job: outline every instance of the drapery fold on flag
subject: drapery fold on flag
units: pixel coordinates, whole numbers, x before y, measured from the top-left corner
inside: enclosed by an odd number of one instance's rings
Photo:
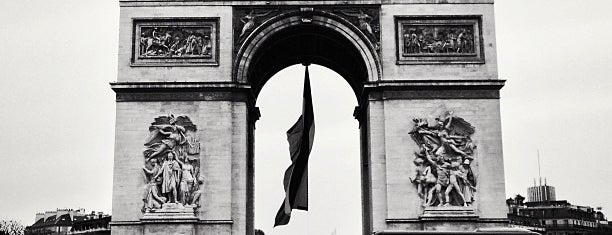
[[[291,214],[292,209],[308,210],[308,159],[313,143],[315,129],[314,126],[314,117],[309,77],[308,66],[306,66],[304,83],[302,115],[298,119],[296,123],[287,131],[287,138],[289,143],[290,155],[292,163],[285,172],[284,179],[285,198],[276,216],[274,227],[288,224]]]

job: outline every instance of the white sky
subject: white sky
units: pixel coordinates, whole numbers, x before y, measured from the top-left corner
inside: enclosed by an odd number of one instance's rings
[[[110,212],[111,202],[115,106],[114,95],[107,83],[117,79],[118,1],[48,0],[0,0],[0,138],[0,173],[4,178],[0,183],[0,218],[19,219],[25,224],[32,224],[36,212],[61,208],[74,208]],[[502,92],[502,119],[507,195],[524,194],[537,175],[536,149],[540,149],[542,158],[542,175],[547,177],[549,184],[556,186],[558,199],[565,199],[575,204],[604,207],[604,212],[612,213],[610,178],[612,161],[608,150],[612,129],[612,69],[612,47],[608,42],[612,37],[612,2],[608,0],[496,0],[496,19],[500,78],[508,81]],[[257,124],[256,227],[264,229],[267,234],[328,234],[337,229],[338,234],[355,234],[360,220],[358,129],[352,114],[355,101],[348,85],[330,70],[314,66],[311,71],[317,130],[311,165],[311,210],[308,214],[297,212],[289,226],[271,230],[273,219],[282,199],[281,177],[289,161],[286,152],[285,132],[299,116],[303,70],[297,66],[281,72],[265,86],[258,102],[263,116]],[[276,103],[280,96],[286,102]]]

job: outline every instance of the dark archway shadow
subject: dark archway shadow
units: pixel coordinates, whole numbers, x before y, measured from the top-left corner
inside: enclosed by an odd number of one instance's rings
[[[279,71],[291,65],[302,63],[311,63],[320,65],[329,68],[342,76],[348,83],[357,97],[359,96],[363,88],[363,84],[367,79],[367,73],[365,64],[358,51],[354,48],[349,40],[331,29],[321,26],[309,24],[290,27],[273,35],[261,45],[259,51],[252,59],[248,77],[254,93],[257,96],[267,81],[275,74]]]

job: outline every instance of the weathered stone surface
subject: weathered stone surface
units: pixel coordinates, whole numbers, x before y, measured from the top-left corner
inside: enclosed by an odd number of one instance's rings
[[[145,212],[141,220],[148,223],[163,222],[168,220],[177,221],[175,220],[187,221],[191,220],[196,221],[197,219],[194,212],[195,207],[190,205],[184,206],[178,203],[165,203],[162,208],[155,211],[149,212]]]
[[[472,231],[478,228],[503,226],[505,222],[505,193],[499,105],[499,91],[505,82],[498,79],[493,0],[410,0],[310,1],[249,1],[121,0],[118,69],[117,83],[112,83],[117,95],[112,234],[251,234],[253,230],[253,131],[257,114],[254,102],[258,93],[269,78],[280,69],[293,64],[309,62],[326,66],[342,75],[349,83],[360,103],[356,113],[361,125],[362,149],[363,234],[386,230],[445,231]],[[409,178],[415,175],[414,153],[419,148],[410,137],[414,118],[437,115],[442,110],[451,110],[478,129],[471,137],[476,147],[472,167],[478,178],[476,201],[468,208],[425,208]],[[199,174],[203,177],[201,204],[191,215],[185,211],[166,210],[163,215],[145,214],[142,210],[142,195],[146,182],[142,173],[144,143],[149,135],[148,128],[152,119],[169,114],[185,115],[198,125],[198,134],[201,145]],[[477,63],[398,64],[398,53],[404,53],[398,43],[397,20],[411,17],[456,19],[477,18],[482,52]],[[177,30],[190,25],[174,25],[182,20],[213,19],[218,30],[218,59],[214,64],[186,66],[175,63],[158,63],[153,66],[135,66],[132,62],[135,46],[134,26],[140,20],[160,22],[166,21]],[[277,11],[254,19],[251,27],[247,16],[253,8],[253,14]],[[304,47],[312,42],[320,47]],[[428,56],[436,57],[435,53],[429,52]]]
[[[131,221],[138,221],[143,218],[142,205],[142,191],[146,181],[142,175],[142,152],[145,148],[142,144],[148,137],[148,126],[153,118],[170,113],[189,115],[193,121],[199,124],[200,141],[202,152],[200,156],[201,167],[200,174],[205,178],[204,185],[206,192],[202,197],[203,205],[197,209],[196,214],[199,220],[209,220],[232,221],[232,216],[246,210],[246,196],[242,189],[232,187],[246,181],[245,173],[238,168],[233,166],[233,161],[245,165],[240,161],[246,158],[246,141],[242,135],[246,132],[246,105],[225,101],[196,101],[194,102],[121,102],[117,104],[113,205],[114,222]],[[237,178],[231,176],[242,176]]]

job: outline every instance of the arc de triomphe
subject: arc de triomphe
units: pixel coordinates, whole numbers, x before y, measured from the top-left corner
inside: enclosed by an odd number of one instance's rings
[[[120,0],[119,70],[117,81],[110,84],[116,94],[116,115],[112,234],[253,234],[254,200],[254,126],[259,117],[256,98],[268,79],[283,68],[300,63],[313,63],[332,69],[346,79],[360,102],[354,113],[360,128],[363,235],[381,231],[472,231],[479,228],[502,227],[506,224],[505,192],[499,102],[499,91],[505,83],[498,78],[493,0],[428,0],[292,1],[144,0]]]

